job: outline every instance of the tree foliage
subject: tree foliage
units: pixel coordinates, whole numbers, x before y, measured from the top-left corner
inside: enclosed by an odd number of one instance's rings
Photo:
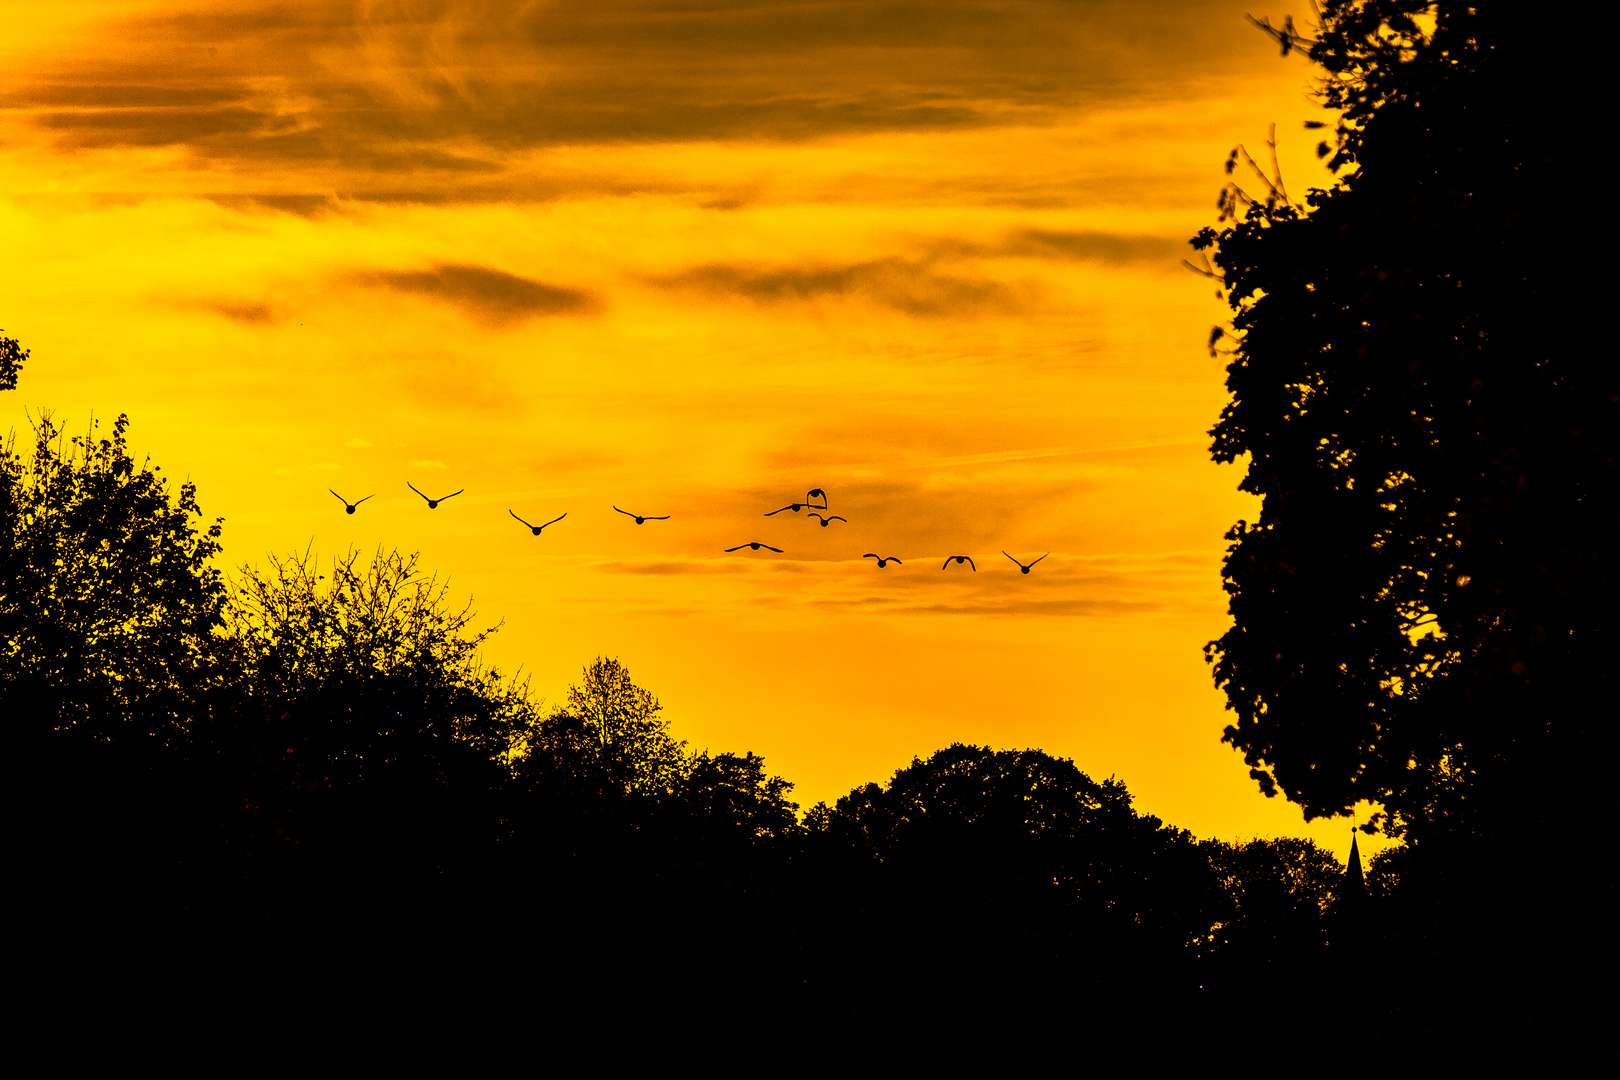
[[[378,551],[367,565],[352,551],[332,563],[329,577],[310,556],[271,560],[268,573],[246,566],[225,610],[224,632],[237,668],[243,709],[297,729],[319,756],[324,772],[359,781],[371,770],[407,760],[440,759],[445,753],[472,754],[484,762],[503,765],[535,722],[524,685],[503,682],[498,671],[483,666],[479,650],[494,629],[473,631],[471,606],[458,611],[448,606],[448,585],[418,570],[418,556]]]
[[[1578,129],[1584,101],[1596,100],[1598,64],[1568,57],[1565,36],[1527,28],[1522,8],[1397,0],[1328,0],[1316,39],[1273,30],[1320,65],[1322,104],[1341,114],[1331,155],[1340,180],[1296,204],[1272,178],[1253,196],[1229,186],[1222,206],[1239,218],[1221,232],[1206,228],[1193,246],[1213,249],[1233,310],[1228,404],[1212,434],[1217,461],[1249,460],[1242,488],[1264,499],[1258,521],[1237,523],[1224,567],[1234,625],[1208,649],[1235,720],[1224,737],[1243,752],[1264,792],[1284,792],[1312,817],[1345,813],[1357,799],[1383,803],[1390,833],[1410,836],[1521,816],[1531,790],[1607,756],[1613,723],[1600,717],[1612,695],[1609,622],[1615,607],[1616,480],[1620,385],[1613,362],[1613,312],[1573,239],[1579,225],[1566,197],[1590,136]],[[1568,28],[1611,19],[1612,5],[1559,5],[1536,13],[1538,24]]]
[[[694,764],[681,743],[669,735],[669,722],[658,715],[663,707],[651,693],[633,682],[629,672],[618,660],[598,657],[584,668],[580,681],[568,687],[565,703],[558,706],[538,725],[530,744],[531,767],[565,773],[575,782],[628,795],[651,795],[674,790],[684,782]]]
[[[158,468],[133,461],[127,446],[128,418],[119,416],[110,439],[89,434],[68,440],[47,416],[35,423],[31,453],[18,452],[14,433],[0,455],[0,698],[42,730],[71,730],[101,739],[132,729],[169,738],[191,716],[214,677],[225,589],[210,561],[219,550],[220,520],[202,527],[194,485],[185,482],[174,497]]]
[[[0,336],[0,390],[8,390],[16,387],[22,365],[29,358],[30,352],[20,346],[19,342],[12,338]]]
[[[816,806],[805,821],[822,850],[845,852],[846,869],[891,917],[917,918],[920,910],[964,935],[970,926],[1007,939],[978,941],[981,949],[1032,950],[1033,957],[1063,955],[1082,945],[1094,957],[1181,949],[1202,939],[1209,931],[1216,894],[1208,863],[1188,834],[1133,810],[1129,793],[1118,780],[1093,781],[1070,762],[1036,750],[1006,751],[956,744],[898,771],[887,785],[866,784],[829,806]]]

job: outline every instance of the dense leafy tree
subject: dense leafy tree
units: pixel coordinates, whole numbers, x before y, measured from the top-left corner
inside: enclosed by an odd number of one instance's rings
[[[30,352],[20,346],[19,342],[11,338],[0,336],[0,390],[15,389],[22,364],[29,358]]]
[[[373,928],[415,921],[484,871],[502,837],[501,804],[510,759],[536,720],[524,686],[481,664],[478,649],[492,631],[472,630],[472,611],[448,606],[446,586],[418,569],[416,557],[380,551],[369,562],[350,551],[322,574],[311,556],[271,561],[268,572],[244,567],[227,605],[222,644],[233,675],[207,719],[191,730],[193,746],[212,755],[234,786],[246,816],[237,824],[239,844],[256,862],[264,918],[315,934],[363,923]]]
[[[888,991],[932,995],[945,991],[996,1009],[1013,1000],[1044,1008],[1113,1008],[1150,983],[1168,1000],[1186,987],[1190,946],[1207,938],[1221,901],[1209,863],[1188,834],[1133,811],[1128,791],[1117,780],[1093,781],[1069,762],[1035,750],[1005,751],[956,744],[898,771],[886,786],[869,784],[809,813],[804,889],[816,906],[804,919],[819,932],[828,954],[842,964],[881,964],[889,973]]]
[[[469,755],[487,767],[504,765],[535,721],[524,685],[502,682],[499,672],[482,665],[479,650],[493,630],[473,631],[471,607],[456,611],[447,606],[448,586],[417,569],[417,557],[379,551],[367,566],[354,551],[334,561],[328,577],[309,556],[272,561],[268,573],[246,566],[225,610],[225,631],[242,696],[239,707],[295,731],[314,756],[308,767],[337,783],[355,782],[404,762],[441,761],[447,754]]]
[[[138,732],[170,739],[200,707],[199,699],[217,675],[217,638],[225,596],[222,580],[209,562],[219,549],[220,521],[202,527],[194,485],[185,482],[175,498],[156,467],[134,462],[127,445],[128,418],[119,416],[110,439],[88,436],[67,439],[48,417],[34,425],[31,453],[18,452],[14,435],[0,454],[0,705],[38,731],[60,730],[102,740]]]
[[[1502,833],[1552,796],[1597,799],[1613,745],[1612,616],[1617,604],[1613,543],[1620,530],[1615,471],[1620,463],[1620,369],[1612,362],[1614,310],[1584,256],[1567,196],[1586,159],[1585,103],[1601,100],[1601,63],[1570,54],[1571,33],[1608,40],[1613,4],[1558,4],[1537,9],[1533,27],[1519,6],[1400,0],[1328,0],[1316,39],[1274,30],[1322,68],[1322,103],[1341,115],[1331,161],[1341,178],[1296,204],[1273,173],[1254,194],[1229,187],[1222,206],[1240,219],[1221,232],[1203,231],[1194,246],[1212,247],[1234,310],[1228,405],[1213,433],[1216,460],[1249,459],[1243,489],[1264,498],[1259,520],[1236,525],[1224,570],[1235,625],[1210,647],[1216,678],[1238,718],[1226,731],[1267,794],[1280,790],[1314,816],[1344,813],[1361,798],[1384,804],[1389,832],[1415,839],[1457,829]]]
[[[1212,934],[1212,952],[1236,954],[1242,961],[1267,967],[1280,963],[1311,963],[1326,942],[1327,916],[1339,893],[1345,870],[1331,854],[1305,838],[1253,839],[1233,844],[1207,840],[1202,844],[1231,907]]]
[[[596,789],[630,795],[651,795],[675,790],[686,778],[693,764],[682,743],[676,742],[669,734],[669,722],[658,715],[663,707],[652,694],[634,683],[628,670],[618,660],[599,657],[585,667],[580,681],[568,689],[565,702],[552,710],[530,738],[530,768],[554,774],[558,782],[581,783]]]

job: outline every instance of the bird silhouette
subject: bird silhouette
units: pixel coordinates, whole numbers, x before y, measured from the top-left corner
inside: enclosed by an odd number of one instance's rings
[[[941,568],[947,569],[952,560],[959,564],[965,562],[969,564],[971,569],[976,572],[976,566],[971,557],[962,555],[957,555],[953,556],[948,556]]]
[[[847,524],[847,519],[840,516],[835,515],[828,517],[821,516],[823,515],[811,513],[810,517],[820,519],[821,527],[826,528],[832,520],[845,521]]]
[[[636,524],[641,525],[647,520],[669,520],[669,515],[659,517],[638,515],[623,510],[614,505],[612,508],[621,513],[634,518]]]
[[[345,505],[347,514],[354,515],[359,504],[375,496],[369,495],[359,500],[355,504],[350,504],[345,498],[329,488],[329,490],[334,496],[339,498]]]
[[[541,535],[544,528],[561,520],[567,516],[566,513],[553,520],[538,526],[533,525],[509,510],[509,514],[526,526],[530,528],[532,535],[537,536]]]
[[[812,509],[828,509],[828,501],[826,493],[822,488],[811,489],[807,494],[806,505]],[[819,497],[822,502],[817,506],[813,500]]]
[[[882,569],[888,561],[892,561],[903,565],[903,561],[895,557],[881,557],[873,553],[866,553],[862,558],[872,558],[877,559],[877,566]]]
[[[778,553],[782,553],[782,550],[760,542],[748,542],[729,549],[725,549],[727,553],[736,551],[746,547],[756,551],[763,547]]]
[[[1023,564],[1003,550],[1003,554],[1013,561],[1020,567],[1022,573],[1026,575],[1029,574],[1032,567],[1048,555],[1044,555],[1027,565]]]
[[[774,511],[768,512],[762,516],[772,516],[787,510],[791,510],[796,513],[805,508],[809,504],[803,503],[793,503]]]
[[[407,485],[427,502],[428,509],[436,509],[439,503],[450,498],[463,493],[465,489],[460,489],[456,492],[435,499],[427,496],[413,485],[407,481]]]

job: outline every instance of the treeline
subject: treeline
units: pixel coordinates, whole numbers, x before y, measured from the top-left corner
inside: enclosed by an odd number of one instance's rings
[[[18,758],[36,923],[71,971],[227,969],[237,984],[280,987],[336,965],[350,980],[411,982],[445,970],[475,981],[517,963],[549,984],[622,990],[629,983],[758,1003],[786,996],[853,1019],[901,1001],[1034,1015],[1142,1016],[1309,978],[1345,962],[1344,868],[1307,840],[1203,841],[1134,809],[1125,786],[1043,753],[954,745],[804,815],[758,755],[689,751],[619,661],[597,658],[555,706],[542,710],[524,684],[482,665],[472,612],[447,605],[446,588],[404,556],[292,558],[225,578],[214,568],[221,523],[205,524],[191,484],[172,494],[158,470],[131,458],[123,417],[107,438],[66,439],[47,419],[1,459],[0,709],[26,749]]]

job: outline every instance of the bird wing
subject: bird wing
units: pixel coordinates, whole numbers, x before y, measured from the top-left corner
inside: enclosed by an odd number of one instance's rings
[[[662,516],[646,516],[645,520],[669,520],[671,516],[669,515]]]
[[[407,481],[407,486],[409,487],[426,501],[434,501],[427,496],[418,489],[414,488],[414,485]]]
[[[837,515],[834,515],[830,517],[823,520],[834,520],[845,521],[847,524],[847,519]]]
[[[464,492],[466,489],[457,489],[459,490],[448,495],[443,496],[437,501],[441,502]]]
[[[1003,549],[1003,554],[1022,568],[1024,565],[1004,550]]]
[[[976,572],[976,565],[971,557],[967,557],[967,561],[968,561],[971,569]]]
[[[557,518],[547,522],[544,525],[540,526],[542,529],[565,518],[568,515],[565,513]]]
[[[356,501],[355,506],[357,506],[371,498],[374,497],[374,493]]]
[[[1031,567],[1041,561],[1051,553],[1047,553],[1033,561],[1030,565]]]
[[[942,565],[942,570],[948,568],[953,557],[947,557],[947,558]]]
[[[329,488],[329,492],[333,494],[335,497],[339,498],[341,502],[343,502],[346,507],[349,505],[346,499],[345,499],[334,490]]]
[[[898,564],[903,565],[903,561],[895,557],[888,557],[888,561],[894,561]]]
[[[783,549],[779,549],[767,544],[762,544],[761,546],[778,553],[782,553]]]
[[[534,527],[524,519],[515,514],[515,511],[508,510],[509,512],[514,518],[518,520],[526,526],[532,529]]]
[[[861,556],[864,558],[882,558],[874,553],[868,553]]]
[[[762,516],[772,516],[783,511],[794,508],[794,504],[791,504],[776,511],[769,512]]]
[[[734,552],[741,549],[741,548],[749,546],[747,543],[728,549],[724,549],[727,553]]]
[[[819,514],[811,513],[813,514],[808,515],[824,522],[828,519]]]
[[[614,505],[613,507],[616,511],[629,516],[636,517],[637,515],[631,513],[623,510]]]

